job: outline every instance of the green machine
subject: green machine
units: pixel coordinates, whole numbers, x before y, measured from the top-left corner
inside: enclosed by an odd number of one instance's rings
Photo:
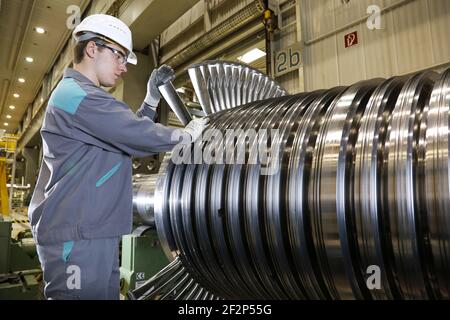
[[[121,293],[126,296],[127,291],[138,288],[169,263],[160,245],[156,230],[147,226],[140,226],[131,234],[122,237],[121,254],[121,265],[120,269]]]
[[[35,244],[30,232],[31,231],[19,233],[16,240],[11,238],[12,232],[12,221],[0,221],[0,300],[10,299],[19,300],[25,299],[30,300],[39,298],[39,284],[42,277],[42,273],[39,260],[37,256]]]

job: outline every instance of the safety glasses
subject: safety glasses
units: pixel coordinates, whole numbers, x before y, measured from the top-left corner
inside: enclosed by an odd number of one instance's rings
[[[110,50],[115,54],[119,63],[123,65],[127,63],[127,55],[126,55],[122,52],[114,48],[109,46],[104,43],[98,41],[94,41],[94,43],[98,46],[109,49]]]

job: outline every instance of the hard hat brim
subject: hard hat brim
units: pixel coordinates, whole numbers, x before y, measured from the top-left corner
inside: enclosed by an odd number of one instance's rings
[[[137,64],[137,58],[136,54],[132,51],[131,51],[128,56],[127,60],[127,64],[128,63],[135,65]]]

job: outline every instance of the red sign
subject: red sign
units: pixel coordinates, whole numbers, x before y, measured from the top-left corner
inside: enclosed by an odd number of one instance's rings
[[[354,45],[358,44],[357,30],[353,32],[348,34],[347,33],[344,37],[345,44],[345,48],[347,48]]]

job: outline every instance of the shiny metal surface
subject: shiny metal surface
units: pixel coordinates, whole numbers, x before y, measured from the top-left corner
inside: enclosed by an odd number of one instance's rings
[[[187,273],[180,260],[177,258],[160,271],[140,287],[127,293],[129,300],[216,300],[221,298],[211,293],[201,286]]]
[[[155,227],[154,208],[154,195],[156,183],[157,175],[142,175],[134,178],[133,183],[133,211],[135,219],[140,223],[145,225]]]
[[[450,299],[450,214],[450,199],[449,180],[450,176],[449,165],[449,132],[450,98],[450,69],[445,71],[435,85],[431,95],[426,123],[427,127],[426,133],[425,168],[425,185],[426,219],[429,229],[429,238],[432,255],[431,260],[434,266],[435,284],[438,293],[437,297],[441,298]]]
[[[228,299],[450,299],[450,227],[449,156],[450,69],[443,73],[424,72],[406,76],[362,81],[351,86],[256,101],[210,115],[211,122],[206,129],[213,128],[221,132],[232,129],[237,130],[236,139],[210,140],[206,130],[202,150],[208,155],[221,144],[247,160],[244,164],[229,163],[225,154],[220,154],[213,163],[189,164],[175,164],[167,158],[167,168],[160,172],[156,187],[155,214],[158,232],[167,253],[176,259],[188,275],[182,282],[184,297],[193,298],[206,297],[206,292]],[[257,155],[258,139],[243,139],[248,129],[278,131],[268,139],[270,146],[277,146],[265,165]],[[234,96],[239,103],[253,99],[265,80],[247,70],[243,78],[247,90]],[[209,77],[223,77],[219,87],[226,87],[233,83],[233,68],[218,69],[199,66],[208,70]],[[217,94],[209,101],[212,108],[227,106],[234,97]],[[373,266],[379,269],[379,288],[373,288]],[[265,175],[262,170],[275,162],[279,169]]]
[[[170,107],[182,124],[186,126],[193,118],[192,117],[184,103],[176,91],[172,83],[170,81],[158,87],[161,94]]]
[[[375,90],[367,104],[366,110],[361,119],[359,131],[364,134],[358,135],[355,147],[354,194],[355,223],[357,239],[361,262],[360,266],[376,265],[380,267],[381,274],[380,281],[382,287],[378,290],[370,290],[369,293],[373,299],[392,299],[401,297],[394,283],[394,275],[390,260],[391,252],[388,244],[389,238],[389,230],[384,222],[388,213],[383,204],[382,200],[383,186],[382,182],[385,175],[383,159],[385,155],[386,141],[386,134],[390,123],[390,119],[401,89],[405,83],[407,77],[400,77],[387,80]]]
[[[436,73],[430,73],[417,74],[407,80],[401,91],[392,114],[391,126],[388,130],[388,162],[387,166],[388,174],[387,185],[390,229],[392,246],[394,255],[394,268],[398,278],[400,294],[407,299],[417,298],[421,299],[434,298],[436,293],[433,287],[432,280],[427,273],[429,266],[431,254],[429,245],[426,240],[429,226],[423,221],[426,216],[423,200],[425,193],[423,187],[424,144],[423,140],[425,133],[420,132],[426,129],[426,125],[422,125],[421,120],[427,117],[427,111],[430,95],[434,84],[438,77]]]
[[[168,213],[168,204],[166,200],[168,195],[168,191],[171,181],[171,172],[173,168],[173,163],[170,161],[171,153],[166,153],[162,162],[156,182],[156,186],[153,200],[154,210],[155,224],[158,231],[158,236],[160,240],[161,246],[164,252],[170,261],[173,261],[179,254],[170,226],[170,217]]]
[[[188,72],[195,91],[203,110],[206,115],[233,108],[237,106],[256,101],[287,95],[287,92],[272,80],[257,70],[243,64],[212,60],[190,66]]]

